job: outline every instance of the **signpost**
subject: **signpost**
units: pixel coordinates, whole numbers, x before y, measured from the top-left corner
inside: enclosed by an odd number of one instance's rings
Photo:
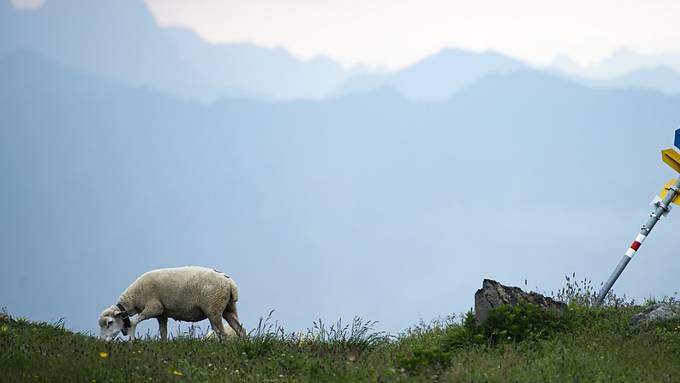
[[[672,180],[666,184],[660,195],[653,204],[655,208],[651,214],[649,219],[642,227],[639,233],[626,252],[615,269],[598,294],[595,304],[598,306],[602,304],[607,294],[625,268],[662,216],[666,215],[670,211],[671,203],[680,204],[680,178]],[[680,173],[680,154],[673,148],[662,150],[662,161]],[[675,133],[675,146],[680,149],[680,128]]]
[[[671,179],[664,187],[661,192],[660,191],[659,198],[660,200],[664,198],[665,198],[668,193],[672,188],[672,186],[676,184],[678,180],[676,179]],[[675,198],[672,202],[673,204],[680,205],[680,194],[676,194]]]
[[[662,161],[672,168],[678,172],[680,172],[680,153],[671,148],[662,151]]]

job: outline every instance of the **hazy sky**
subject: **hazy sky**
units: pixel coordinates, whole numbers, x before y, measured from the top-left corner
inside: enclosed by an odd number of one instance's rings
[[[323,53],[346,65],[361,64],[399,68],[415,62],[446,47],[455,47],[478,51],[494,50],[538,64],[547,64],[559,55],[566,54],[574,61],[582,65],[595,64],[618,48],[627,48],[643,53],[680,51],[680,0],[521,0],[509,1],[485,0],[231,0],[145,0],[161,25],[176,25],[190,27],[211,42],[249,42],[265,46],[283,46],[300,58],[310,58]],[[38,8],[46,0],[10,0],[19,8]]]
[[[396,68],[412,63],[443,48],[452,46],[474,50],[492,49],[536,63],[548,63],[557,55],[566,53],[578,63],[587,64],[596,62],[619,47],[627,47],[643,53],[680,50],[680,0],[526,0],[504,1],[482,0],[449,1],[439,0],[349,0],[341,1],[319,0],[146,0],[161,24],[190,26],[212,42],[253,42],[265,46],[282,45],[298,56],[308,58],[320,53],[325,54],[345,64],[365,63]]]

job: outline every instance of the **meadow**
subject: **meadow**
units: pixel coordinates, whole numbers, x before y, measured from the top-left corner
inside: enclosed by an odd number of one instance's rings
[[[94,337],[69,331],[60,323],[40,323],[14,318],[5,311],[0,316],[0,382],[154,382],[212,382],[235,381],[251,382],[410,381],[499,382],[680,382],[680,319],[631,328],[629,324],[632,317],[654,300],[639,304],[610,296],[604,307],[592,307],[592,293],[577,282],[570,281],[556,296],[569,303],[567,312],[561,316],[529,305],[505,306],[494,309],[485,325],[477,325],[472,313],[417,324],[396,336],[373,330],[377,323],[356,318],[347,324],[340,321],[331,325],[316,320],[305,334],[288,333],[270,318],[263,318],[245,339],[205,340],[192,333],[183,333],[166,343],[150,337],[132,342],[124,341],[104,342]]]

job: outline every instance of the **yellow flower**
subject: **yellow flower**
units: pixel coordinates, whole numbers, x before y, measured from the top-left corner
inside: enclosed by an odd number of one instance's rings
[[[179,371],[175,370],[173,372],[174,375],[179,376],[183,376],[183,373]]]
[[[101,359],[105,359],[109,357],[109,353],[104,351],[100,352],[99,351],[99,355]]]
[[[7,332],[8,330],[8,326],[6,325],[2,325],[4,326],[0,327],[0,331],[3,332]]]

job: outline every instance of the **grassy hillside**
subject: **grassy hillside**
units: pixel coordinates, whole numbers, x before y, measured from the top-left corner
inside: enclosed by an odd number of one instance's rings
[[[282,329],[264,322],[245,340],[214,341],[183,337],[167,342],[151,340],[105,343],[97,339],[65,330],[61,324],[36,323],[0,314],[0,382],[34,381],[64,382],[221,381],[311,381],[419,381],[506,382],[680,382],[680,321],[656,324],[632,330],[627,326],[630,319],[642,306],[615,302],[599,310],[572,298],[568,312],[562,316],[546,313],[528,306],[502,307],[493,312],[486,327],[477,326],[469,313],[460,320],[450,319],[416,326],[396,338],[370,331],[372,324],[357,319],[349,325],[338,324],[328,327],[317,321],[307,336],[286,335]]]

